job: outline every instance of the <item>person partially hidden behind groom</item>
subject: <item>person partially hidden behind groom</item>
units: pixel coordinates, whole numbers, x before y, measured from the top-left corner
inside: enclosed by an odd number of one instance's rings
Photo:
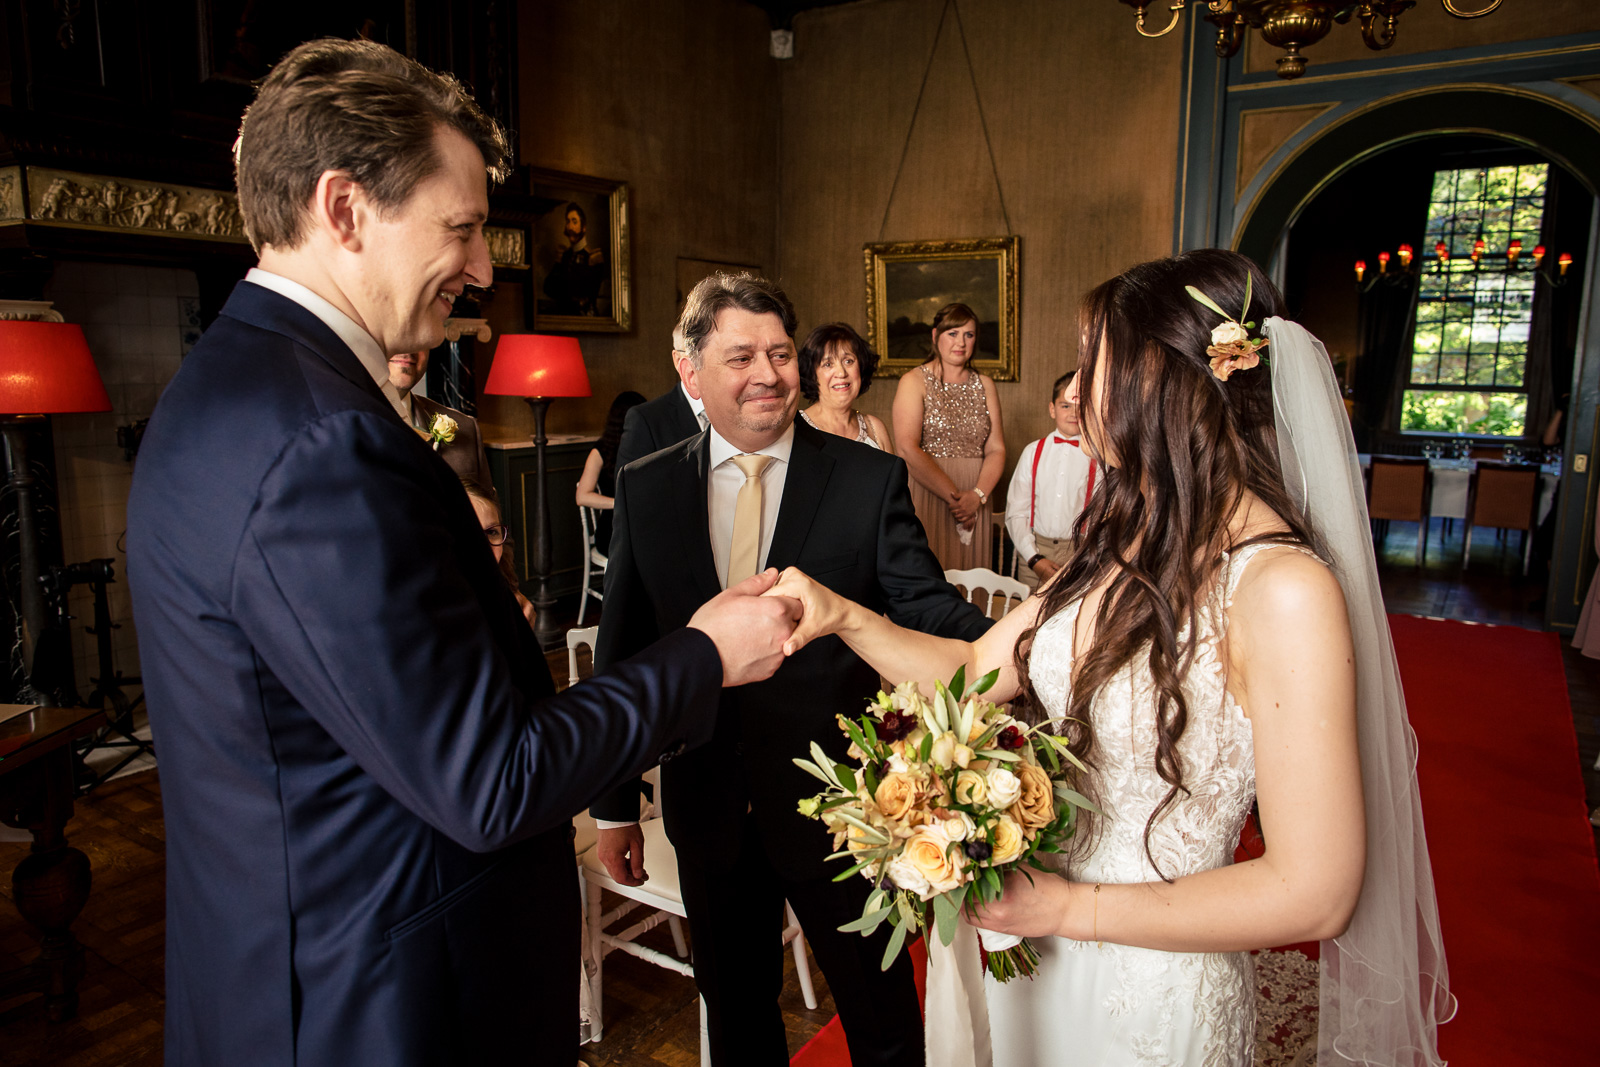
[[[692,290],[680,320],[680,373],[690,395],[703,401],[710,429],[629,465],[619,477],[596,664],[616,664],[678,628],[720,590],[768,567],[799,566],[820,582],[910,627],[947,637],[983,634],[990,622],[945,582],[910,503],[904,461],[795,421],[799,390],[794,311],[785,294],[765,278],[714,274]],[[789,1062],[778,1000],[782,978],[779,936],[784,898],[792,904],[835,999],[855,1065],[923,1065],[922,1023],[908,955],[880,971],[889,928],[869,939],[836,928],[859,917],[871,885],[857,876],[836,884],[830,834],[795,808],[817,785],[791,762],[815,741],[841,761],[848,746],[834,716],[858,713],[879,684],[877,673],[835,637],[809,645],[786,662],[771,680],[725,694],[712,742],[661,767],[662,806],[692,933],[695,978],[707,1005],[712,1063],[775,1066]],[[599,855],[618,882],[641,885],[650,860],[643,852],[637,788],[622,788],[589,808],[601,825]]]
[[[771,675],[798,607],[755,599],[776,575],[757,576],[662,633],[662,641],[588,682],[556,695],[541,652],[508,589],[456,473],[399,416],[385,357],[437,346],[455,297],[492,279],[484,235],[488,175],[501,176],[509,161],[505,137],[456,84],[375,43],[322,40],[295,48],[264,80],[235,149],[242,219],[260,258],[164,393],[145,435],[129,503],[128,568],[151,722],[161,755],[167,867],[165,1060],[170,1064],[251,1067],[537,1063],[571,1067],[577,1058],[579,926],[569,819],[606,789],[712,736],[720,687]]]

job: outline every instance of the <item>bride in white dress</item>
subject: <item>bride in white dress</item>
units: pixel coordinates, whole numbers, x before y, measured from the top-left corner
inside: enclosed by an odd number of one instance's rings
[[[1000,667],[994,698],[1024,697],[1035,713],[1054,718],[1091,770],[1078,785],[1099,804],[1056,877],[1010,878],[1003,900],[971,917],[978,926],[1031,937],[1042,958],[1035,980],[979,986],[970,941],[945,955],[935,946],[930,970],[929,1063],[1106,1067],[1246,1067],[1254,1061],[1256,988],[1249,949],[1322,940],[1319,1060],[1401,1065],[1438,1064],[1434,1026],[1451,1011],[1404,710],[1373,566],[1355,454],[1326,355],[1308,333],[1281,318],[1281,299],[1254,263],[1231,252],[1205,250],[1131,268],[1085,298],[1079,370],[1085,442],[1110,471],[1074,531],[1081,552],[1043,589],[973,645],[906,632],[790,570],[771,594],[797,597],[805,612],[790,648],[835,633],[888,678],[947,679],[964,663],[970,678]],[[1261,857],[1235,865],[1232,855],[1253,800],[1267,848]],[[954,998],[934,987],[967,982]],[[961,1048],[935,1031],[963,1034]]]

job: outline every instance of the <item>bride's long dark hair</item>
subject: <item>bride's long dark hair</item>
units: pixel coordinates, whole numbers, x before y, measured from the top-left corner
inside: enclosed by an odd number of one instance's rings
[[[1145,854],[1164,879],[1150,846],[1150,830],[1185,787],[1183,759],[1178,747],[1192,712],[1180,687],[1194,659],[1200,612],[1217,579],[1224,553],[1263,540],[1316,546],[1311,531],[1285,490],[1279,466],[1268,360],[1220,381],[1210,369],[1211,330],[1225,320],[1186,293],[1191,285],[1238,319],[1257,323],[1250,336],[1259,337],[1263,318],[1284,313],[1282,298],[1260,268],[1240,254],[1209,248],[1139,265],[1091,290],[1082,303],[1079,378],[1083,435],[1093,454],[1114,460],[1072,531],[1079,549],[1044,595],[1037,623],[1018,644],[1017,663],[1025,697],[1034,709],[1042,706],[1029,679],[1028,660],[1038,626],[1104,582],[1108,584],[1093,621],[1093,642],[1075,659],[1067,722],[1059,728],[1092,771],[1097,762],[1091,708],[1100,689],[1137,656],[1146,656],[1156,691],[1156,772],[1171,787],[1145,825]],[[1249,491],[1277,514],[1286,530],[1234,542],[1229,527]],[[1080,856],[1090,848],[1098,829],[1091,822],[1074,846]],[[1099,792],[1092,772],[1078,784],[1092,798]],[[1251,281],[1251,308],[1243,315],[1247,276]],[[1098,392],[1104,396],[1103,412],[1090,399]]]

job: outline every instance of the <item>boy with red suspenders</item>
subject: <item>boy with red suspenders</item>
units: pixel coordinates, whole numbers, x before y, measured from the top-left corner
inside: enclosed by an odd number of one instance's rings
[[[1094,490],[1099,466],[1082,450],[1077,406],[1066,401],[1065,393],[1075,372],[1070,372],[1055,381],[1048,410],[1057,430],[1024,448],[1015,469],[1006,498],[1006,526],[1023,566],[1018,566],[1018,577],[1033,589],[1056,572],[1072,554],[1071,528]]]

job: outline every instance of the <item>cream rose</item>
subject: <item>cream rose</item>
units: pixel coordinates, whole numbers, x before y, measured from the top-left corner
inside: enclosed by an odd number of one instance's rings
[[[1021,829],[1010,815],[1003,813],[994,828],[993,849],[990,860],[991,864],[998,865],[1014,861],[1021,855],[1024,845],[1024,837]]]
[[[885,872],[898,888],[917,893],[924,901],[930,897],[930,885],[925,875],[914,865],[904,851],[888,862]]]
[[[430,435],[436,439],[445,443],[453,442],[458,432],[458,424],[454,419],[446,415],[440,414],[435,416],[430,426]]]
[[[989,793],[988,786],[983,775],[973,770],[962,770],[957,775],[954,784],[954,797],[957,803],[976,806],[985,803]]]
[[[1212,329],[1211,334],[1211,344],[1219,347],[1242,341],[1248,340],[1248,333],[1244,326],[1234,321],[1225,321]]]
[[[874,801],[885,818],[893,820],[903,819],[913,808],[916,797],[916,784],[908,774],[891,772],[880,781],[874,797]]]
[[[1019,776],[1021,791],[1018,799],[1010,808],[1012,815],[1024,829],[1033,830],[1049,825],[1055,818],[1053,802],[1053,786],[1047,774],[1039,767],[1024,763],[1020,765]]]
[[[1021,783],[1017,776],[1005,766],[997,765],[987,771],[987,781],[990,804],[997,808],[1008,808],[1017,800],[1021,793]]]
[[[955,842],[963,842],[975,834],[975,825],[970,816],[963,812],[948,812],[943,819],[943,828],[951,840]]]
[[[961,882],[961,859],[951,855],[951,840],[941,821],[921,827],[907,842],[901,856],[927,881],[928,889],[920,895],[925,900],[958,887]]]

